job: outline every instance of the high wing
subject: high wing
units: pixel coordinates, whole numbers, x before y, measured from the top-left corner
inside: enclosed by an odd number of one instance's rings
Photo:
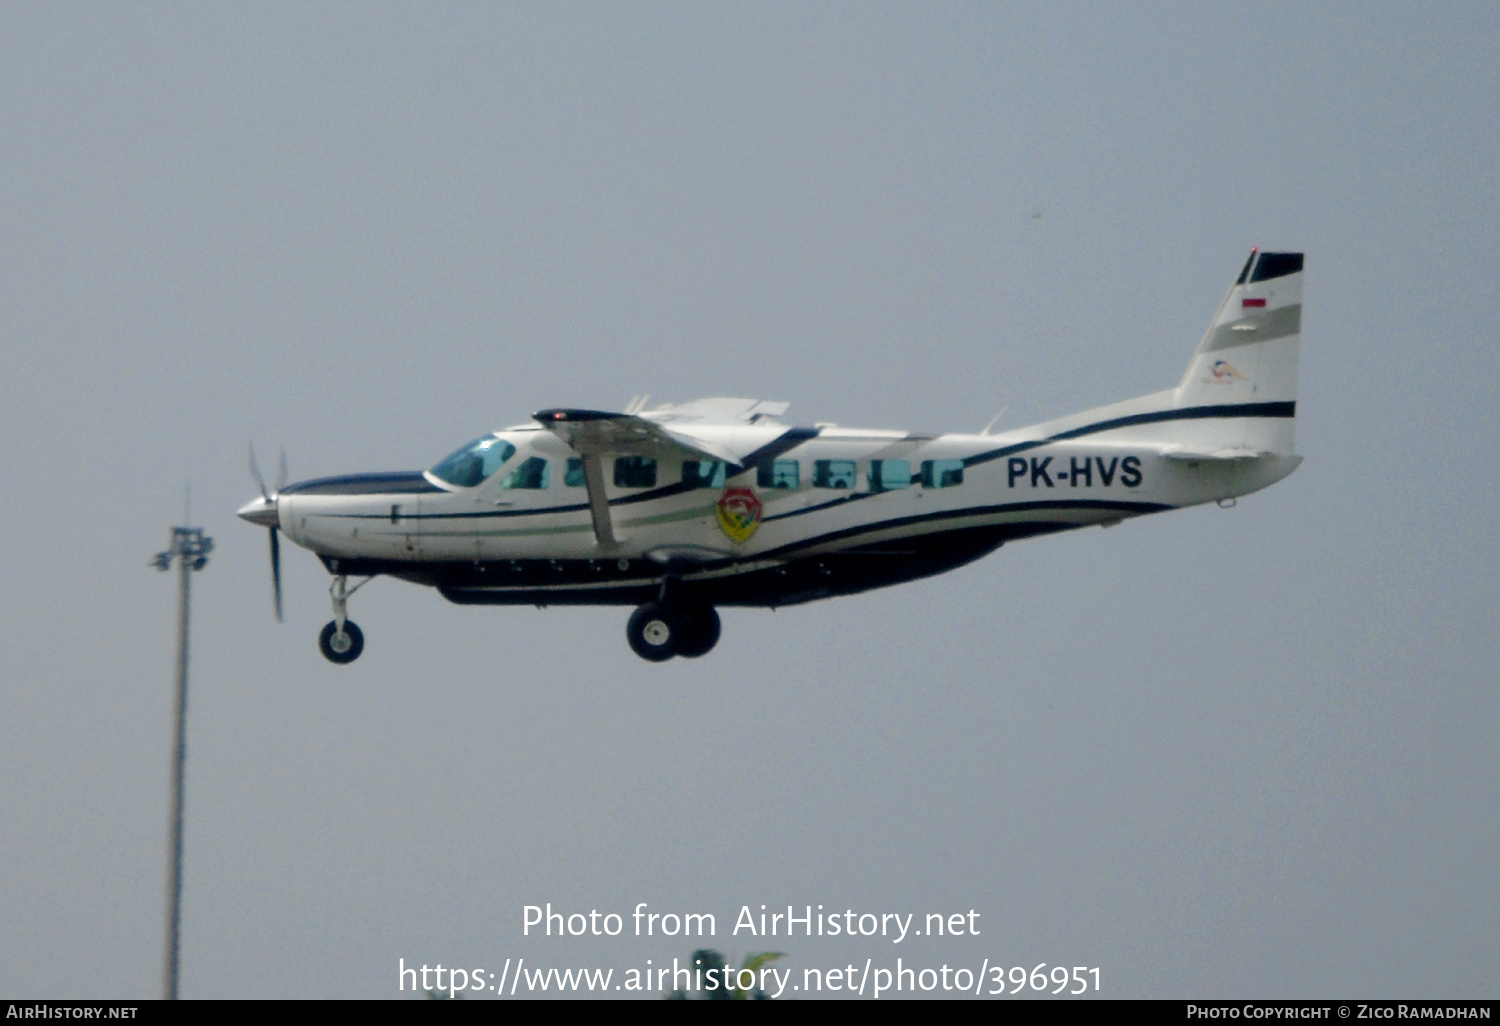
[[[533,414],[534,418],[581,456],[598,455],[647,455],[664,451],[679,452],[728,463],[737,463],[737,455],[722,444],[696,436],[679,427],[669,427],[639,415],[576,409],[550,409]]]
[[[559,408],[537,412],[532,417],[581,456],[595,537],[602,550],[616,545],[609,514],[603,467],[605,456],[674,454],[679,456],[725,462],[734,474],[744,458],[758,446],[760,440],[748,437],[738,446],[727,429],[777,417],[789,407],[787,403],[748,399],[714,398],[659,408],[642,414]]]

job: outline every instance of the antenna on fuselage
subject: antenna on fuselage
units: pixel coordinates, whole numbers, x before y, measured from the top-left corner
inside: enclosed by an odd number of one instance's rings
[[[982,436],[988,435],[991,429],[1000,419],[1008,409],[1008,404],[1001,408],[999,412],[986,424],[979,434]]]

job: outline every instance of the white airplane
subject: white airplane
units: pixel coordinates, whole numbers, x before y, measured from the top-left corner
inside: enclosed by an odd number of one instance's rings
[[[430,585],[455,604],[636,605],[626,630],[631,648],[646,660],[703,656],[721,634],[717,606],[781,607],[900,583],[960,567],[1010,541],[1215,501],[1223,504],[1282,480],[1301,463],[1293,451],[1304,254],[1252,251],[1175,388],[1006,433],[919,435],[901,431],[789,426],[780,420],[789,404],[720,397],[648,409],[638,400],[621,413],[553,408],[464,446],[428,470],[325,478],[267,490],[251,455],[251,470],[262,491],[238,515],[269,530],[276,616],[282,618],[278,531],[319,556],[330,572],[334,619],[321,630],[320,649],[334,663],[350,663],[363,651],[363,633],[346,615],[348,596],[377,574]]]

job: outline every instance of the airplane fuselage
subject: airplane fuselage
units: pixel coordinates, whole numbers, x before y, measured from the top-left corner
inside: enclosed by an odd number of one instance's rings
[[[638,604],[656,594],[669,574],[699,600],[725,606],[781,606],[908,581],[960,566],[1009,541],[1238,496],[1267,486],[1294,470],[1298,456],[1194,461],[1168,457],[1173,444],[1141,445],[1142,424],[1128,415],[1066,429],[1067,440],[1003,435],[917,436],[902,432],[763,424],[723,427],[724,442],[751,453],[742,460],[701,476],[703,463],[665,455],[630,457],[639,487],[617,485],[630,474],[614,475],[605,483],[616,543],[604,550],[596,539],[583,483],[566,444],[543,428],[526,426],[496,433],[516,449],[506,468],[541,459],[546,466],[523,481],[499,472],[473,488],[456,487],[423,472],[331,478],[292,486],[280,494],[279,527],[295,542],[316,552],[336,574],[385,574],[436,587],[455,602],[501,604]],[[1172,411],[1160,420],[1291,417],[1293,403]],[[724,525],[720,507],[726,500],[750,508],[749,535],[736,540]],[[1136,439],[1127,445],[1109,438],[1127,427]]]
[[[1009,541],[1237,497],[1266,487],[1295,471],[1294,437],[1302,307],[1303,255],[1251,252],[1176,387],[1007,433],[924,435],[823,425],[793,428],[779,421],[787,403],[718,397],[644,410],[644,399],[622,411],[543,409],[528,423],[481,437],[426,471],[327,478],[269,490],[250,459],[262,496],[239,510],[242,518],[269,529],[276,610],[280,616],[279,533],[318,554],[332,574],[333,621],[324,627],[319,646],[333,662],[352,662],[363,648],[363,634],[346,617],[350,577],[392,576],[435,587],[449,600],[465,604],[636,605],[626,635],[636,653],[651,661],[706,655],[720,637],[718,606],[783,606],[895,584],[956,568]]]

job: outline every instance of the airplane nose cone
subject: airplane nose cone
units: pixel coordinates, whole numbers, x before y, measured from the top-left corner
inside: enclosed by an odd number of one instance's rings
[[[274,527],[278,525],[278,512],[276,500],[258,497],[237,510],[239,517],[259,526]]]

